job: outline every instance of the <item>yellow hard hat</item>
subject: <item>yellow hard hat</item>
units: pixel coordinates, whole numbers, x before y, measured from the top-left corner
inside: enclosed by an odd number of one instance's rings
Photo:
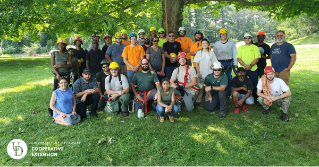
[[[121,33],[120,32],[116,32],[118,33],[115,33],[115,39],[117,37],[121,37]]]
[[[178,56],[174,53],[170,53],[170,56],[172,57],[176,57]]]
[[[228,34],[226,33],[228,33],[226,29],[224,28],[220,30],[219,34],[224,33]]]
[[[150,30],[151,31],[156,31],[156,28],[155,27],[151,27]]]
[[[109,65],[109,69],[115,68],[119,68],[119,66],[117,62],[113,62]]]
[[[121,34],[127,34],[127,31],[123,29],[121,30]]]
[[[62,43],[67,44],[66,40],[64,38],[60,37],[59,39],[58,37],[57,43]]]

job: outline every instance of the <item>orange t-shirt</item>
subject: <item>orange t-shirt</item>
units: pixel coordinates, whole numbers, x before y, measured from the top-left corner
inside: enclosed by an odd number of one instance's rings
[[[130,45],[131,43],[128,39],[125,43],[122,39],[122,43],[126,45]]]
[[[136,66],[140,63],[141,59],[141,57],[144,57],[145,53],[145,52],[142,46],[138,45],[137,45],[133,47],[132,47],[129,45],[125,47],[122,53],[122,57],[124,57],[128,58],[128,62],[133,66],[135,67]],[[132,70],[132,68],[128,66],[127,65],[127,70]],[[138,71],[142,70],[141,69],[141,67],[139,67]]]
[[[180,37],[174,40],[178,42],[181,44],[182,51],[187,49],[193,44],[191,39],[187,37],[181,38]],[[191,59],[191,57],[190,52],[188,52],[186,53],[187,59]]]
[[[202,49],[202,45],[200,41],[200,43],[198,42],[196,42],[192,44],[191,47],[190,52],[197,52],[197,51]],[[196,67],[196,63],[193,63],[193,67],[195,68]],[[195,59],[195,55],[194,54],[193,59]],[[211,46],[209,46],[209,49],[211,49]]]

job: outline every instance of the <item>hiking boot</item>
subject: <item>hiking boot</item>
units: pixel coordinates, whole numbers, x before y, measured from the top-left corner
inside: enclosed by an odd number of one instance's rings
[[[234,113],[235,114],[239,114],[239,110],[241,110],[239,108],[235,108]]]
[[[129,116],[129,112],[127,111],[123,111],[125,112],[122,112],[124,117]]]
[[[160,121],[162,124],[165,120],[164,117],[160,117]]]
[[[289,122],[289,119],[286,113],[282,113],[282,117],[281,115],[282,121]]]
[[[247,112],[248,110],[247,105],[242,105],[243,111]]]
[[[221,118],[225,118],[225,114],[221,114],[221,112],[218,117]]]
[[[97,117],[97,113],[95,112],[93,112],[91,113],[92,117]]]
[[[263,110],[262,112],[264,115],[269,113],[270,111],[268,108],[267,110]]]
[[[169,116],[169,120],[170,122],[174,122],[174,117],[173,116]]]
[[[50,108],[48,108],[48,116],[51,117],[53,116],[53,110]]]

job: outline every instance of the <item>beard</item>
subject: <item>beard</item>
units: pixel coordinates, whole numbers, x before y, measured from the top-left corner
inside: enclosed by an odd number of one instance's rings
[[[239,75],[238,78],[240,79],[244,79],[245,75]]]
[[[281,42],[285,41],[285,38],[283,38],[280,40],[276,39],[277,43],[281,43]]]
[[[195,38],[195,41],[201,41],[202,38],[201,37],[199,38]]]
[[[149,69],[148,65],[147,67],[142,67],[143,72],[144,71],[148,71]]]
[[[146,42],[147,41],[143,42],[146,44],[150,44],[150,41]]]

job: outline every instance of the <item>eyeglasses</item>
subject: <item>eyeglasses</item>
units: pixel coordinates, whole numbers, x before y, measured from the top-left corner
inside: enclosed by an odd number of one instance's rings
[[[142,63],[142,65],[148,65],[148,63]]]
[[[102,66],[102,68],[107,68],[109,66]]]
[[[145,33],[139,33],[139,35],[145,35]]]
[[[116,39],[123,39],[120,37],[116,37]]]
[[[159,40],[153,40],[153,42],[159,42]]]
[[[244,37],[244,39],[251,39],[251,37]]]
[[[220,68],[218,69],[213,69],[213,71],[221,71],[223,69]]]
[[[185,33],[185,31],[179,31],[179,33]]]
[[[169,35],[169,37],[174,37],[174,35]]]
[[[114,69],[110,69],[110,71],[117,71],[117,68],[112,68]]]
[[[143,38],[146,40],[150,40],[150,38]]]

